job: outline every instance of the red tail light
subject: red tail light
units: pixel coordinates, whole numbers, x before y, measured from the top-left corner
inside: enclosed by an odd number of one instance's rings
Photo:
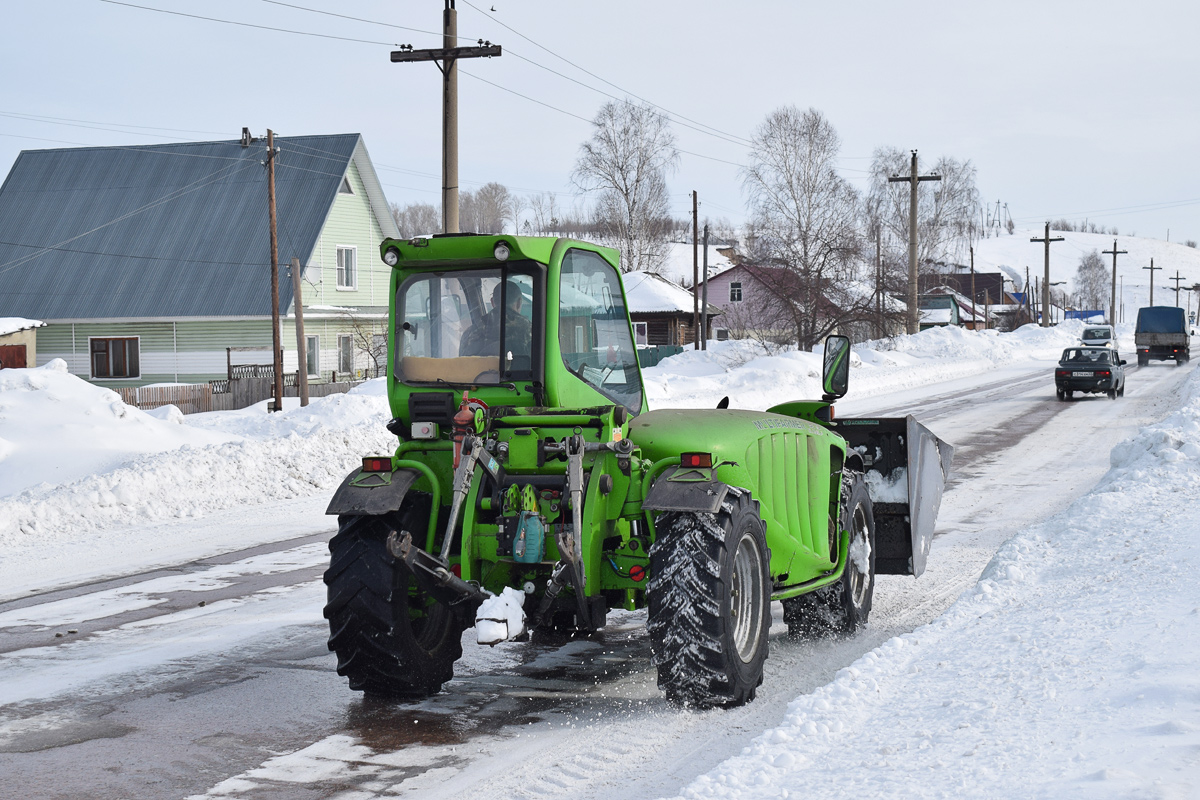
[[[1111,377],[1111,372],[1107,370],[1102,371],[1096,371],[1095,375],[1098,377]]]
[[[1069,370],[1065,370],[1059,369],[1061,370],[1056,370],[1056,377],[1069,377]]]
[[[392,463],[390,457],[364,457],[362,461],[362,472],[392,472]]]
[[[712,457],[710,453],[683,453],[681,456],[681,466],[689,468],[712,468]]]

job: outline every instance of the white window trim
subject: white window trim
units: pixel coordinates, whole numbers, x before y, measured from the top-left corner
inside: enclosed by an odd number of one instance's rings
[[[109,336],[89,336],[87,355],[89,380],[112,381],[127,381],[142,380],[141,366],[142,362],[142,356],[140,342],[140,335],[127,336],[117,335],[111,335]],[[91,342],[95,339],[109,340],[116,339],[133,339],[137,341],[139,366],[138,375],[125,377],[97,377],[92,373],[94,364],[92,356]]]
[[[640,344],[648,345],[648,323],[643,321],[644,322],[633,322],[634,339],[635,345]],[[640,337],[642,341],[639,341],[639,335]]]
[[[738,303],[743,302],[744,296],[744,289],[743,282],[739,281],[731,281],[729,284],[729,289],[730,297],[729,302],[734,303]],[[732,297],[735,287],[738,294],[737,300]]]
[[[343,177],[343,181],[339,184],[338,195],[354,195],[355,193],[353,185],[349,180],[349,171]],[[350,191],[343,191],[343,185],[349,190]]]
[[[319,377],[321,360],[320,349],[320,336],[317,334],[305,334],[306,344],[306,359],[311,354],[316,365],[316,371],[308,373],[310,377]],[[316,340],[316,348],[312,347],[313,340]]]
[[[339,244],[335,246],[335,282],[337,291],[345,292],[358,290],[358,279],[359,273],[357,255],[357,245],[345,245]],[[337,254],[339,250],[349,250],[354,251],[354,284],[349,286],[344,286],[338,283],[337,278],[338,269],[337,264]]]
[[[353,375],[355,372],[354,343],[352,334],[337,334],[337,352],[338,374],[346,373]],[[350,366],[349,370],[342,370],[342,356],[343,340],[349,341],[349,356]]]

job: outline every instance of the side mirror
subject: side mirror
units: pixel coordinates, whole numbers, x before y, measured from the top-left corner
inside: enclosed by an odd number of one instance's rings
[[[1126,365],[1127,361],[1123,359],[1119,360],[1119,365]]]
[[[833,400],[843,396],[847,393],[850,361],[850,341],[847,336],[831,335],[826,338],[824,345],[822,386],[826,400]]]

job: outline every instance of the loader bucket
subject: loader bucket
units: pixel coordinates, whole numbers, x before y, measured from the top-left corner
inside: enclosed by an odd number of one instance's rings
[[[902,418],[845,418],[837,420],[833,427],[847,440],[849,449],[861,455],[873,504],[876,539],[876,573],[920,576],[925,568],[946,480],[949,476],[954,449],[910,415]]]

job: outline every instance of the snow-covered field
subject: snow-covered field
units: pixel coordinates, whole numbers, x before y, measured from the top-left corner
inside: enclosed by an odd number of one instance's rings
[[[1109,475],[1065,512],[1017,535],[999,552],[978,582],[935,622],[881,644],[816,691],[795,697],[782,724],[679,792],[682,797],[785,797],[816,793],[823,797],[1200,797],[1200,688],[1194,664],[1200,651],[1200,555],[1194,511],[1200,498],[1200,383],[1193,372],[1177,412],[1112,450]],[[100,577],[122,575],[318,530],[325,497],[364,452],[386,452],[391,439],[381,424],[389,416],[380,382],[270,416],[264,407],[185,417],[168,409],[149,414],[122,405],[116,395],[81,381],[54,363],[38,369],[0,371],[0,600]],[[1061,349],[1076,342],[1080,324],[1002,334],[943,329],[855,347],[850,397],[886,399],[940,383],[986,383],[1017,368],[1047,369]],[[701,353],[688,351],[645,372],[652,407],[713,405],[727,394],[735,407],[764,408],[787,399],[819,395],[819,354],[764,354],[745,342],[728,342]],[[313,528],[235,524],[245,508],[270,509],[282,503],[312,508]],[[37,673],[24,676],[21,697],[37,697]],[[260,568],[252,558],[233,572]],[[1121,328],[1125,352],[1132,331]],[[145,593],[119,602],[144,602]]]

